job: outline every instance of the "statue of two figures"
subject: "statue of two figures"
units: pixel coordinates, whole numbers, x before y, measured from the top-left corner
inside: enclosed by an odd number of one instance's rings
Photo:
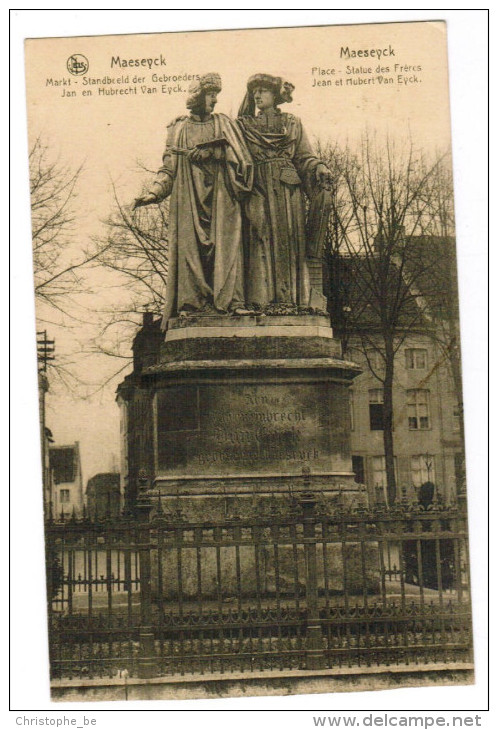
[[[248,80],[246,94],[236,121],[213,111],[222,86],[219,74],[209,72],[190,86],[187,104],[190,113],[169,123],[163,163],[148,193],[134,201],[133,208],[160,202],[170,195],[169,232],[169,267],[163,326],[173,317],[203,312],[248,315],[260,312],[288,314],[313,310],[323,299],[322,293],[311,290],[308,261],[319,257],[330,210],[332,177],[328,168],[312,151],[299,118],[280,110],[280,105],[292,100],[293,85],[269,74],[256,74]],[[307,226],[305,196],[310,200]]]

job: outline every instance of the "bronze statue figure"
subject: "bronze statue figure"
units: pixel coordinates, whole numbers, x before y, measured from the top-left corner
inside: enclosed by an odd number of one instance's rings
[[[221,87],[221,77],[215,73],[207,73],[191,85],[187,102],[190,115],[181,116],[169,124],[163,162],[149,193],[135,200],[133,208],[159,202],[170,195],[169,232],[169,269],[163,323],[164,328],[172,316],[183,313],[205,311],[240,314],[249,314],[245,307],[242,235],[241,196],[252,189],[253,164],[240,130],[226,115],[213,113]]]
[[[259,307],[275,304],[286,304],[308,307],[310,294],[308,269],[306,259],[305,203],[304,190],[311,199],[319,191],[331,186],[331,173],[323,162],[313,153],[299,118],[289,113],[282,112],[279,107],[283,103],[292,101],[293,85],[269,74],[257,74],[250,77],[247,83],[247,92],[239,112],[238,124],[254,161],[254,182],[251,193],[244,201],[245,220],[244,225],[246,267],[246,301]]]

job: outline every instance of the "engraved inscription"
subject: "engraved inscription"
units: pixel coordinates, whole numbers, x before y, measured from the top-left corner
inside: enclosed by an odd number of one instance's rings
[[[223,413],[218,416],[220,423],[227,425],[235,425],[240,422],[245,423],[284,423],[289,422],[296,423],[306,421],[306,414],[301,411],[291,411],[285,412],[271,411],[248,411],[244,412]]]
[[[246,387],[241,386],[229,389],[229,403],[218,400],[211,404],[212,408],[210,429],[212,446],[207,453],[196,453],[195,462],[200,465],[232,464],[247,465],[258,463],[296,462],[311,461],[320,457],[320,453],[313,443],[310,444],[309,433],[314,431],[319,425],[316,413],[306,403],[292,397],[288,390],[281,396],[273,386]]]
[[[315,471],[331,469],[331,462],[342,449],[342,441],[335,435],[334,422],[341,406],[329,384],[318,387],[305,384],[291,384],[269,383],[254,385],[224,383],[192,386],[174,386],[158,397],[158,414],[157,455],[159,467],[166,472],[204,473],[288,471],[300,471],[303,464],[308,464]]]
[[[295,462],[303,462],[316,460],[320,458],[320,453],[316,448],[291,451],[285,451],[273,448],[269,448],[265,447],[260,449],[250,449],[234,450],[229,448],[225,449],[214,450],[209,453],[203,454],[198,454],[195,458],[195,462],[201,466],[225,463],[241,463],[250,462],[254,460],[283,460]]]

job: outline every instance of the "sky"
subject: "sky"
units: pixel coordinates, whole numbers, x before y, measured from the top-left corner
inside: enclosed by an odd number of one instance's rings
[[[236,117],[249,76],[260,71],[282,76],[295,85],[293,102],[284,108],[301,117],[310,141],[353,146],[367,127],[382,140],[388,136],[430,151],[447,149],[451,141],[444,23],[432,23],[300,28],[44,39],[31,39],[26,42],[26,73],[29,146],[39,136],[61,163],[74,169],[84,165],[77,187],[77,232],[72,238],[74,255],[91,245],[92,238],[106,235],[103,221],[112,209],[114,190],[126,205],[139,193],[145,177],[136,161],[153,170],[160,165],[167,123],[184,112],[188,81],[176,80],[214,70],[221,74],[223,87],[216,110]],[[84,481],[98,471],[108,471],[118,456],[118,412],[114,399],[118,378],[90,399],[80,400],[81,388],[67,392],[52,377],[52,389],[47,398],[47,422],[58,444],[80,441]],[[85,309],[78,314],[86,322],[101,307],[118,307],[127,293],[124,283],[93,268],[88,277],[95,294],[80,300]],[[56,355],[61,360],[74,350],[83,350],[92,333],[90,325],[64,320],[64,328],[49,325],[50,335],[56,338]],[[77,354],[73,369],[83,381],[95,383],[104,380],[117,363]],[[84,76],[71,76],[66,69],[67,58],[76,53],[87,57],[89,69]],[[150,65],[123,66],[125,59],[154,59]],[[98,93],[98,88],[105,90],[134,90],[138,93],[110,94]],[[118,78],[121,84],[108,82]]]
[[[11,123],[13,136],[11,274],[12,325],[12,404],[13,480],[10,494],[13,522],[12,547],[16,570],[12,574],[11,593],[15,601],[13,618],[12,691],[13,708],[50,709],[47,685],[30,679],[34,667],[46,662],[42,515],[39,460],[35,339],[30,245],[25,88],[23,70],[23,38],[147,32],[168,28],[181,30],[250,26],[267,26],[447,19],[450,57],[451,118],[456,189],[457,232],[466,414],[467,465],[472,492],[470,511],[474,615],[479,672],[476,686],[447,688],[443,691],[417,690],[417,707],[464,709],[485,707],[486,578],[486,440],[485,436],[486,322],[486,135],[486,19],[483,11],[427,10],[393,10],[212,11],[80,11],[14,11],[12,18],[12,94]],[[331,44],[315,42],[310,50],[296,46],[284,57],[273,54],[270,41],[227,50],[220,45],[218,58],[203,56],[200,70],[219,70],[225,81],[217,111],[236,113],[247,76],[256,71],[285,73],[296,86],[293,105],[287,108],[301,117],[310,137],[325,131],[345,137],[353,136],[358,108],[368,109],[368,119],[385,131],[386,118],[396,127],[399,109],[409,109],[399,130],[404,135],[409,116],[412,138],[430,145],[441,129],[448,130],[448,119],[441,116],[441,93],[434,91],[422,100],[418,89],[408,107],[398,103],[408,92],[403,89],[386,106],[386,97],[373,97],[366,107],[363,95],[327,97],[328,88],[312,90],[308,70],[314,66],[330,67]],[[47,106],[41,100],[32,111],[33,128],[54,135],[61,152],[78,162],[84,160],[91,176],[86,193],[88,233],[108,208],[107,181],[111,173],[125,196],[134,196],[139,179],[134,171],[137,157],[155,167],[161,155],[165,126],[171,118],[183,111],[183,98],[154,98],[132,113],[123,103],[113,107],[113,125],[108,129],[96,111],[81,113],[67,125],[61,101],[53,96]],[[58,442],[80,440],[86,477],[109,467],[109,453],[117,450],[117,414],[112,391],[89,402],[78,402],[68,396],[49,405]],[[410,689],[387,693],[336,696],[327,704],[337,710],[366,706],[404,710],[415,705]],[[317,706],[315,697],[287,697],[283,706],[277,698],[260,698],[258,708],[312,709]],[[93,149],[90,130],[94,119],[100,119],[100,138],[106,142]],[[289,713],[287,727],[300,726],[302,715]],[[48,65],[60,58],[42,54],[43,80]],[[423,123],[413,128],[413,114],[422,110]],[[137,718],[121,713],[122,728]],[[445,59],[436,71],[441,81],[445,76]],[[230,713],[219,713],[217,724],[230,720]],[[187,709],[179,703],[169,703],[168,709]],[[231,706],[234,710],[246,701],[233,700]],[[208,702],[206,710],[218,708],[216,701]],[[70,46],[69,53],[86,52]]]

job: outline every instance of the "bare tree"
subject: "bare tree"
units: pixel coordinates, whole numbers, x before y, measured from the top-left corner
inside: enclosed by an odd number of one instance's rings
[[[145,310],[158,316],[162,313],[168,266],[168,202],[144,207],[132,212],[129,205],[124,205],[114,189],[114,208],[105,223],[105,235],[94,241],[93,254],[102,271],[110,274],[106,291],[111,301],[106,306],[105,295],[101,297],[98,310],[94,312],[96,334],[85,343],[86,354],[105,356],[109,361],[114,360],[119,363],[117,371],[107,377],[104,386],[108,384],[123,371],[131,360],[131,344]],[[111,296],[114,290],[117,297]]]
[[[56,337],[56,350],[55,359],[49,363],[51,382],[74,394],[80,389],[85,398],[88,385],[81,374],[81,362],[87,353],[86,342],[95,326],[95,306],[89,303],[88,294],[95,294],[87,270],[99,266],[99,257],[105,255],[106,245],[92,247],[90,240],[87,246],[81,231],[84,227],[84,214],[78,203],[78,189],[84,166],[72,166],[56,156],[44,140],[39,136],[30,148],[29,159],[33,259],[37,325],[40,330],[48,329],[50,337]]]
[[[158,314],[162,311],[168,266],[168,203],[140,208],[131,213],[128,208],[121,203],[115,193],[115,209],[107,221],[107,236],[100,244],[97,256],[99,263],[106,268],[119,274],[120,278],[125,280],[128,289],[129,311],[134,312],[145,307]]]
[[[347,352],[353,333],[372,374],[381,382],[383,393],[383,434],[388,500],[391,505],[396,500],[396,485],[393,443],[393,385],[395,356],[407,336],[417,330],[426,332],[432,325],[431,308],[434,296],[441,285],[431,275],[435,265],[444,265],[444,261],[435,262],[436,255],[444,257],[444,247],[427,258],[420,254],[420,236],[429,235],[440,184],[441,157],[429,161],[410,144],[402,149],[388,139],[382,146],[365,134],[357,153],[347,149],[336,161],[338,174],[334,216],[335,258],[342,266],[339,276],[332,277],[342,290],[331,294],[339,300],[335,308],[335,323],[342,331],[342,340]]]
[[[30,150],[29,157],[32,233],[35,292],[37,303],[71,316],[71,304],[75,295],[84,291],[86,287],[82,274],[83,269],[95,259],[94,255],[86,251],[74,252],[74,236],[77,226],[77,187],[82,171],[82,165],[74,169],[57,159],[53,160],[50,150],[41,138],[37,138]]]
[[[424,236],[419,247],[419,254],[433,262],[431,275],[434,283],[432,291],[431,315],[435,325],[434,338],[443,356],[448,364],[458,405],[461,438],[464,439],[460,336],[455,232],[454,193],[451,166],[449,156],[443,156],[434,171],[435,193],[428,202],[429,212],[424,228]],[[446,265],[440,266],[436,265],[444,259]]]

